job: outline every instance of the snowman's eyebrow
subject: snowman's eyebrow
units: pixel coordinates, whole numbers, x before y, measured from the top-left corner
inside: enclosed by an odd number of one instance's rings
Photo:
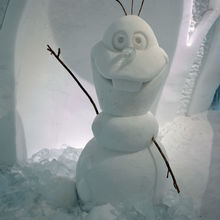
[[[139,17],[142,10],[144,2],[144,0],[142,0],[142,1],[138,14]]]
[[[123,5],[120,1],[121,0],[116,0],[120,5],[122,8],[126,16],[127,16],[127,13],[124,6]]]

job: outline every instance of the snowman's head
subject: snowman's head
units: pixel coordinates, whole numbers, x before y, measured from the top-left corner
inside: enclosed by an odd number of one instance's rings
[[[159,89],[162,79],[166,72],[165,70],[168,64],[168,57],[164,50],[159,47],[157,40],[151,28],[144,20],[137,16],[132,15],[122,17],[112,24],[105,32],[102,40],[93,47],[91,57],[93,68],[94,80],[100,104],[104,111],[117,115],[134,115],[141,114],[147,111],[154,100]],[[135,109],[132,110],[131,104],[136,105]]]

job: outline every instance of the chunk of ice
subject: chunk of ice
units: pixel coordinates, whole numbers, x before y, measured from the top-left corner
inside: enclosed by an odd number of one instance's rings
[[[123,203],[112,205],[109,204],[94,208],[90,214],[82,211],[77,203],[74,180],[75,172],[75,166],[79,156],[80,150],[69,147],[52,150],[44,149],[32,156],[27,164],[19,165],[10,168],[6,167],[0,167],[0,220],[10,220],[14,219],[19,220],[73,220],[96,220],[100,219],[121,220],[144,220],[149,219],[150,213],[156,212],[155,220],[194,220],[193,214],[192,201],[189,199],[185,199],[180,197],[175,194],[169,193],[162,203],[152,208],[147,208],[147,203],[140,201],[137,205],[127,201]]]

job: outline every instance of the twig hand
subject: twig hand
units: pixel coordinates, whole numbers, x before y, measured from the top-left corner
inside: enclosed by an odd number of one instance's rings
[[[96,114],[99,114],[98,110],[95,103],[92,98],[87,91],[80,82],[77,78],[73,73],[60,58],[61,50],[62,49],[58,48],[58,52],[56,54],[55,51],[48,45],[47,44],[47,49],[51,54],[51,55],[55,56],[55,57],[68,72],[76,82],[78,85],[82,90],[85,94],[93,106],[94,110],[95,110]]]
[[[180,189],[179,188],[176,180],[172,170],[166,157],[162,151],[159,145],[155,139],[153,136],[152,140],[155,145],[163,158],[166,164],[168,169],[167,173],[167,177],[168,179],[170,173],[173,180],[173,182],[174,188],[178,191],[176,192],[180,193]]]

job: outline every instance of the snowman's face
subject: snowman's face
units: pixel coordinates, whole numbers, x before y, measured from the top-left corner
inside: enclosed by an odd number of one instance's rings
[[[152,81],[157,78],[160,78],[159,75],[164,73],[168,63],[168,57],[164,50],[159,47],[157,40],[151,28],[144,20],[137,16],[132,15],[122,17],[108,28],[104,35],[102,40],[93,48],[91,56],[95,83],[97,92],[101,106],[105,109],[102,104],[104,98],[103,94],[98,94],[104,92],[104,88],[105,86],[109,97],[112,92],[115,93],[114,99],[122,95],[121,99],[124,99],[126,95],[129,96],[137,96],[146,92]],[[151,100],[155,98],[152,92]],[[114,101],[116,105],[118,104]]]

